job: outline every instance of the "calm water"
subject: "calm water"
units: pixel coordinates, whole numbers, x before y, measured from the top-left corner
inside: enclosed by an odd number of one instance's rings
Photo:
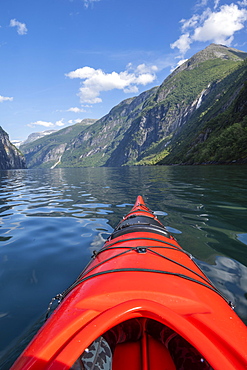
[[[10,348],[18,349],[17,341],[37,322],[46,310],[51,298],[72,283],[89,260],[92,250],[99,248],[122,216],[129,211],[139,193],[143,195],[147,203],[178,240],[180,244],[197,258],[201,267],[228,298],[236,303],[236,312],[247,323],[247,166],[214,166],[194,167],[152,167],[31,170],[0,171],[0,208],[1,212],[0,233],[0,351],[2,358],[0,369],[4,368],[3,361]]]

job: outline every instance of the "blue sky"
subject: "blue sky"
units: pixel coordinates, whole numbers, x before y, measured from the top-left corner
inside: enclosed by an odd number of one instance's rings
[[[53,129],[60,129],[86,118],[100,118],[108,113],[110,109],[125,99],[131,97],[160,84],[178,64],[213,42],[231,46],[247,52],[247,0],[234,1],[220,0],[54,0],[1,0],[0,25],[0,124],[9,135],[11,140],[25,140],[30,133]]]

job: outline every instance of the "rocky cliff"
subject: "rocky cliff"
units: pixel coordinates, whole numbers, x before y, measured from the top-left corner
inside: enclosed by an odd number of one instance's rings
[[[68,152],[70,142],[77,138],[83,131],[88,129],[96,120],[94,119],[85,119],[81,121],[81,122],[63,129],[53,132],[49,132],[49,134],[39,135],[38,139],[33,140],[33,135],[29,135],[31,136],[31,140],[27,140],[20,146],[20,150],[25,154],[26,161],[28,168],[41,167],[53,168],[60,165],[62,157],[67,150]]]
[[[188,123],[192,121],[200,109],[200,114],[214,102],[219,102],[226,92],[228,86],[235,77],[233,77],[235,70],[237,75],[243,60],[247,55],[230,48],[213,44],[204,50],[198,53],[171,74],[145,103],[141,114],[134,120],[120,144],[106,164],[108,165],[135,164],[156,164],[162,157],[166,157],[169,153],[173,143],[172,150],[176,147],[176,142],[179,138],[182,128],[186,137],[186,130]],[[239,91],[243,83],[240,80],[234,91]],[[234,93],[228,101],[223,109],[226,109],[234,95]],[[199,127],[194,127],[195,131]]]
[[[183,126],[179,132],[175,133],[168,147],[168,155],[160,161],[160,164],[192,164],[247,163],[247,58],[238,68],[221,81],[218,84],[202,105],[198,109],[185,126]]]
[[[17,169],[21,169],[26,168],[25,159],[24,157],[16,147],[9,141],[9,137],[7,133],[0,126],[0,170]]]
[[[55,164],[60,167],[81,166],[116,166],[138,164],[155,164],[170,158],[169,163],[186,163],[182,158],[175,158],[176,149],[181,154],[181,144],[189,135],[191,142],[187,144],[193,146],[203,136],[204,142],[214,130],[204,130],[205,120],[209,120],[222,112],[226,111],[237,97],[243,87],[244,79],[243,68],[243,60],[247,57],[247,53],[220,45],[212,44],[195,55],[169,75],[161,85],[143,93],[138,96],[124,101],[115,107],[104,117],[89,126],[83,128],[75,135],[66,141],[66,146],[61,146],[64,142],[58,140],[58,135],[48,148],[47,140],[56,137],[52,134],[34,142],[34,146],[21,148],[26,155],[28,166],[44,166],[44,162],[51,167]],[[199,134],[194,138],[193,134]],[[242,79],[237,77],[241,75]]]
[[[31,133],[25,141],[20,143],[20,145],[24,145],[32,142],[47,135],[51,135],[49,134],[56,132],[56,130],[44,130],[46,131]]]

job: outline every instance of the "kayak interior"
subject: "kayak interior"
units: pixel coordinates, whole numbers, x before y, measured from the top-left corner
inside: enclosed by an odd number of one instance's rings
[[[165,325],[153,319],[141,318],[134,318],[126,321],[112,328],[94,341],[83,353],[71,368],[74,370],[87,370],[91,369],[118,370],[126,369],[126,364],[129,370],[140,370],[147,369],[152,370],[163,369],[168,370],[185,369],[189,370],[196,369],[200,370],[213,369],[202,355],[187,341],[177,333]]]

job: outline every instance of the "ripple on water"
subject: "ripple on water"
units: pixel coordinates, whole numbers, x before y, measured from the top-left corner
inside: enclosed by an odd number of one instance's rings
[[[237,239],[246,245],[247,245],[247,233],[242,233],[244,234],[237,234]]]
[[[166,227],[178,240],[181,245],[200,259],[200,265],[213,281],[231,300],[235,299],[238,314],[245,320],[247,309],[246,289],[247,283],[246,253],[247,238],[246,221],[246,175],[231,166],[226,168],[205,166],[179,167],[144,167],[69,169],[14,171],[0,172],[0,203],[1,207],[0,232],[0,317],[1,321],[0,342],[0,352],[5,348],[45,311],[52,297],[67,288],[79,274],[90,258],[92,251],[100,248],[114,227],[133,205],[137,194],[141,194]]]
[[[229,300],[234,303],[235,309],[238,315],[247,323],[246,301],[247,293],[247,267],[235,260],[228,258],[224,256],[217,256],[216,258],[215,265],[210,265],[198,260],[196,261],[208,277],[213,281],[216,286],[225,297]]]

